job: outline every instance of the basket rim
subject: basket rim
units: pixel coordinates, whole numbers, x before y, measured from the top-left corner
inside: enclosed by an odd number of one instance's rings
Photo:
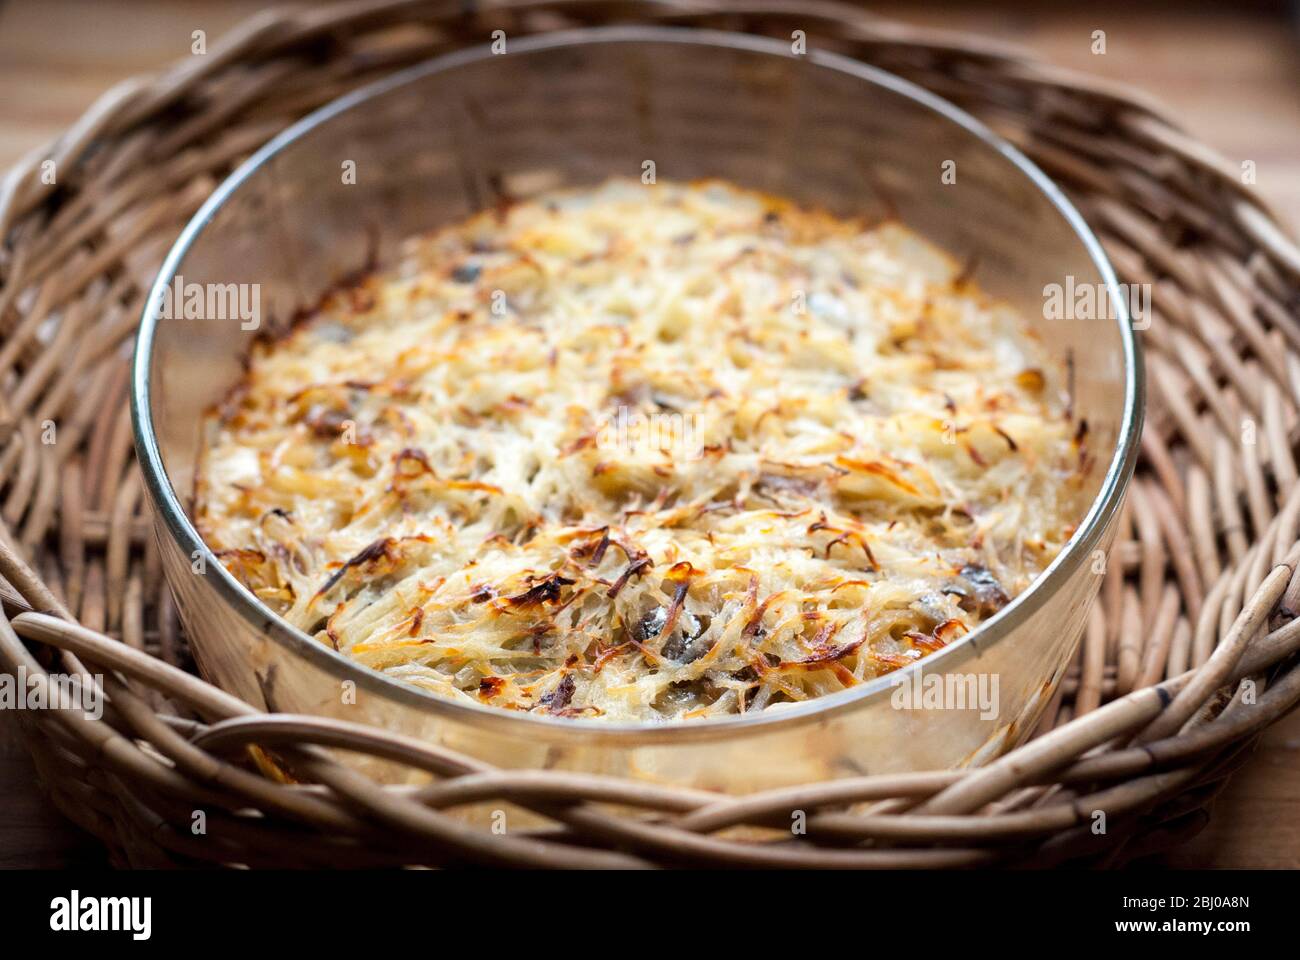
[[[807,61],[887,89],[954,123],[1008,160],[1050,202],[1079,239],[1106,287],[1120,332],[1125,396],[1115,447],[1100,488],[1067,545],[1027,589],[994,616],[952,644],[912,664],[856,687],[775,711],[673,723],[635,724],[537,716],[446,699],[390,678],[320,644],[259,601],[227,571],[196,530],[166,475],[152,422],[149,368],[158,313],[154,308],[199,235],[236,191],[272,157],[338,115],[415,81],[495,56],[487,43],[436,56],[365,85],[314,110],[273,137],[226,177],[193,215],[170,248],[144,302],[131,365],[129,397],[134,446],[146,490],[175,545],[216,572],[217,592],[245,621],[274,642],[337,679],[434,715],[462,716],[467,711],[478,720],[519,734],[595,742],[633,739],[642,744],[708,741],[779,724],[785,728],[812,723],[887,693],[904,678],[992,646],[1019,626],[1077,571],[1119,511],[1136,466],[1145,414],[1145,366],[1115,271],[1096,234],[1061,188],[1022,152],[962,108],[908,80],[848,56],[817,49],[795,57],[783,41],[748,33],[675,26],[590,26],[510,40],[513,52],[527,53],[601,43],[656,42],[718,46]]]

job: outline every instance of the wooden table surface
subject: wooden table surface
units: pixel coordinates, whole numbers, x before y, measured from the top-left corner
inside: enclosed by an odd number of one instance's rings
[[[872,4],[879,13],[912,22],[991,35],[1015,42],[1055,63],[1141,87],[1167,105],[1168,114],[1234,162],[1255,161],[1259,189],[1293,226],[1300,225],[1300,27],[1267,3],[1185,4],[1090,3],[1083,11],[1066,4],[949,3]],[[189,53],[192,30],[204,29],[210,42],[263,4],[237,0],[43,0],[0,1],[0,169],[59,134],[109,85],[137,73],[153,71]],[[1300,867],[1300,716],[1298,712],[1275,726],[1218,801],[1213,822],[1201,835],[1157,863],[1177,867]],[[0,714],[0,867],[103,864],[98,846],[64,823],[43,802],[10,717]],[[1092,54],[1092,34],[1106,31],[1106,54]]]

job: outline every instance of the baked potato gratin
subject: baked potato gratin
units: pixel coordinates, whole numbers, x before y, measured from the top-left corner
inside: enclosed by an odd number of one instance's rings
[[[618,181],[506,205],[404,245],[397,268],[335,292],[280,339],[255,344],[244,379],[209,417],[195,486],[198,528],[231,573],[288,622],[367,667],[444,697],[542,715],[650,722],[744,713],[843,691],[955,642],[1025,589],[1063,547],[1083,512],[1081,479],[1092,467],[1085,422],[1072,419],[1062,375],[1012,310],[974,290],[955,261],[896,223],[864,224],[714,181],[677,184]]]

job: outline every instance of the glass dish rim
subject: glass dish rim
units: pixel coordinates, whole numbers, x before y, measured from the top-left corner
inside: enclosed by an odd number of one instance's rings
[[[783,728],[820,720],[880,698],[916,671],[957,663],[1009,636],[1078,571],[1120,509],[1136,460],[1143,418],[1144,372],[1137,340],[1113,269],[1097,237],[1059,187],[1016,148],[960,108],[909,81],[843,55],[813,49],[797,57],[892,92],[962,128],[1012,163],[1049,201],[1080,240],[1107,287],[1119,327],[1124,368],[1124,405],[1115,447],[1100,489],[1068,544],[1028,588],[993,617],[952,644],[905,667],[853,688],[776,710],[686,721],[620,723],[543,716],[443,698],[383,675],[319,643],[269,609],[229,573],[198,534],[167,477],[152,420],[150,370],[160,298],[196,240],[226,202],[265,164],[299,139],[343,113],[409,84],[495,56],[488,44],[437,56],[364,86],[322,106],[279,133],[232,171],[194,214],[167,253],[143,309],[132,363],[130,401],[136,454],[151,501],[172,540],[187,557],[200,556],[221,600],[237,612],[251,627],[328,674],[401,705],[458,721],[480,723],[534,739],[668,743],[717,739],[779,725]],[[783,41],[753,35],[688,27],[610,26],[575,29],[510,40],[511,53],[528,53],[607,43],[677,43],[740,50],[786,58],[796,57]]]

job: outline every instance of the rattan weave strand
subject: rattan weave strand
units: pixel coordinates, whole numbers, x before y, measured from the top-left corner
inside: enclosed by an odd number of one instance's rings
[[[102,673],[109,705],[101,721],[70,710],[19,713],[42,782],[60,811],[101,838],[121,865],[365,866],[475,863],[530,866],[726,865],[836,867],[968,866],[994,862],[1113,864],[1178,841],[1203,826],[1211,800],[1265,727],[1300,701],[1299,493],[1294,452],[1300,399],[1300,250],[1231,165],[1178,129],[1133,92],[1045,66],[1004,45],[884,23],[852,7],[792,2],[530,2],[485,5],[380,1],[268,12],[163,75],[117,86],[52,146],[25,159],[0,182],[0,509],[5,616],[0,617],[0,661],[6,671]],[[651,21],[808,38],[808,45],[842,52],[905,76],[973,111],[1019,145],[1067,188],[1103,241],[1123,281],[1154,284],[1154,317],[1144,336],[1151,390],[1140,468],[1079,654],[1034,738],[983,769],[849,779],[738,798],[556,771],[508,771],[371,728],[259,711],[195,677],[149,530],[127,414],[127,356],[145,293],[166,249],[203,198],[238,161],[305,112],[399,67],[491,37],[619,21]],[[427,787],[383,787],[330,759],[323,747],[340,747],[398,761],[434,774]],[[454,817],[458,804],[508,801],[542,815],[549,826],[498,836]],[[270,751],[293,778],[266,776],[261,751]],[[791,810],[807,810],[807,835],[789,836]],[[741,827],[786,827],[774,842]],[[206,814],[206,833],[192,832],[196,809]]]

